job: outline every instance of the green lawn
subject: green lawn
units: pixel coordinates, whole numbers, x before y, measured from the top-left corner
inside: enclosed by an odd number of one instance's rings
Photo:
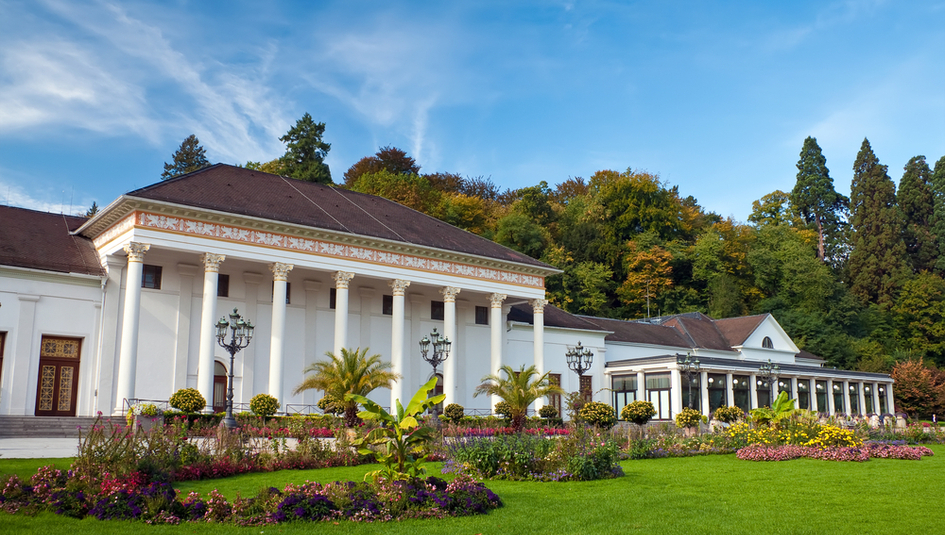
[[[124,522],[77,521],[46,514],[33,518],[0,514],[0,533],[124,533],[133,532],[162,533],[377,533],[456,534],[499,533],[522,534],[549,533],[746,533],[853,533],[942,533],[945,529],[940,513],[945,493],[945,445],[933,445],[936,456],[914,461],[872,459],[865,463],[841,463],[803,459],[785,462],[759,463],[738,460],[732,455],[623,462],[626,476],[615,480],[564,483],[488,482],[488,486],[501,496],[506,506],[485,516],[432,521],[367,524],[292,524],[251,528],[209,525],[153,526]],[[235,493],[254,494],[262,486],[280,487],[289,482],[359,479],[370,467],[363,467],[246,475],[222,480],[182,483],[179,488],[206,493],[215,487],[231,498]],[[0,460],[0,473],[20,472],[28,461],[39,467],[41,460],[25,461]]]

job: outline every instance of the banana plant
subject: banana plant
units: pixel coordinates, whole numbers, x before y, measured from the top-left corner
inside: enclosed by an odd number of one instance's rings
[[[382,426],[372,430],[365,437],[352,441],[361,455],[373,455],[378,462],[384,464],[385,468],[371,472],[365,476],[377,479],[401,480],[418,477],[425,472],[423,465],[428,457],[422,450],[433,438],[433,428],[420,426],[417,416],[446,399],[443,394],[430,397],[429,393],[436,387],[437,377],[433,377],[418,390],[405,409],[399,400],[395,400],[396,410],[393,415],[366,397],[354,394],[346,394],[345,399],[357,402],[365,409],[357,414],[363,420],[375,420]]]
[[[752,419],[759,425],[777,424],[782,420],[791,416],[796,412],[794,399],[790,399],[787,393],[782,391],[774,401],[771,406],[771,408],[761,407],[750,411]]]

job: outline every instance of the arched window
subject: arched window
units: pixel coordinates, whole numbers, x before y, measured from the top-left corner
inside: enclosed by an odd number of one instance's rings
[[[225,411],[226,407],[227,371],[225,365],[218,361],[214,362],[214,376],[213,391],[212,410],[216,413]]]
[[[774,348],[773,345],[771,338],[766,336],[763,340],[762,342],[762,346],[763,348],[772,349]]]

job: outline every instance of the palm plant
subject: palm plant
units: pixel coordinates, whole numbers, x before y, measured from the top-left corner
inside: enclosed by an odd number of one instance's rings
[[[524,423],[528,406],[538,399],[547,396],[555,394],[566,394],[561,387],[551,383],[549,373],[545,373],[536,379],[538,372],[534,365],[527,367],[523,366],[517,371],[506,364],[498,370],[506,376],[488,375],[482,379],[483,383],[476,387],[474,397],[483,394],[496,396],[509,403],[511,424],[515,430],[521,429]]]
[[[309,374],[300,385],[295,388],[294,395],[309,389],[323,390],[326,395],[341,401],[344,407],[344,421],[346,426],[353,427],[358,423],[358,401],[346,398],[347,393],[365,397],[376,388],[390,388],[392,382],[401,379],[400,375],[391,371],[391,363],[382,361],[379,354],[367,356],[368,348],[351,351],[342,347],[340,357],[328,351],[326,355],[331,360],[315,362],[304,369],[303,373]]]

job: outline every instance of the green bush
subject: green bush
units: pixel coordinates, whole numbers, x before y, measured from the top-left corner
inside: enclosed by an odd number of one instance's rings
[[[745,414],[743,410],[734,406],[723,406],[716,409],[712,416],[717,420],[727,423],[731,423],[736,421],[741,418],[743,418]]]
[[[579,412],[579,418],[586,423],[607,429],[612,427],[617,423],[617,418],[613,407],[605,403],[592,401],[584,404]]]
[[[329,394],[320,399],[317,404],[318,408],[322,410],[326,414],[339,415],[345,412],[345,408],[343,403],[335,397]]]
[[[179,390],[172,395],[169,401],[172,407],[186,413],[194,413],[203,410],[206,406],[206,400],[197,389],[191,388],[185,388]]]
[[[701,413],[697,410],[689,408],[684,408],[676,415],[675,420],[677,427],[686,428],[696,427],[703,419]]]
[[[512,410],[511,405],[505,401],[501,401],[495,404],[494,410],[495,414],[507,419],[511,418]]]
[[[654,405],[648,401],[637,400],[625,406],[620,413],[623,420],[629,421],[641,426],[646,424],[651,418],[657,414]]]
[[[552,419],[558,417],[558,411],[554,406],[550,405],[543,405],[539,410],[539,416],[544,419]]]
[[[251,398],[250,405],[250,409],[255,415],[264,417],[272,415],[279,411],[280,405],[276,398],[268,394],[260,393]]]
[[[465,414],[464,411],[464,407],[460,405],[455,403],[451,403],[446,406],[444,410],[444,416],[450,423],[456,424],[460,422],[463,418]]]

